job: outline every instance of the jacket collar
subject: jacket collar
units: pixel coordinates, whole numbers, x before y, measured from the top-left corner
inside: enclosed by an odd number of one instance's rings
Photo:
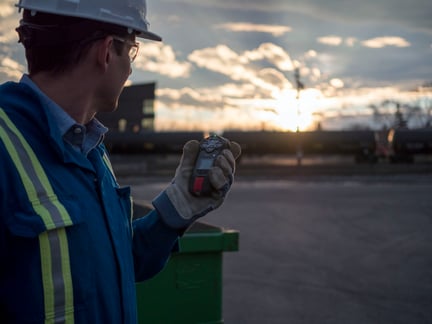
[[[74,149],[86,155],[99,144],[101,143],[108,128],[107,128],[95,118],[93,119],[85,126],[78,123],[57,104],[41,91],[28,75],[24,74],[20,81],[20,82],[29,86],[40,99],[40,101],[43,105],[47,114],[52,116],[56,126],[60,132],[62,138],[75,148]]]
[[[11,118],[15,123],[20,125],[20,130],[30,136],[45,136],[49,142],[45,143],[50,146],[53,152],[55,152],[64,163],[72,163],[88,169],[94,172],[94,168],[85,155],[77,151],[70,145],[64,141],[62,130],[59,126],[57,118],[51,112],[47,107],[47,99],[50,100],[46,95],[41,96],[34,88],[25,83],[7,82],[0,87],[0,106],[10,112]]]

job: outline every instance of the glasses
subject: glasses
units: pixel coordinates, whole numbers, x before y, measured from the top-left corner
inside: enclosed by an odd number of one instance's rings
[[[138,42],[134,42],[130,40],[125,39],[117,36],[112,36],[114,40],[124,43],[130,46],[129,52],[128,53],[131,64],[135,59],[138,53],[139,49],[139,44]]]

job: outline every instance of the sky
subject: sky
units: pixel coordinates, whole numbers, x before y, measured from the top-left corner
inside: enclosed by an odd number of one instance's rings
[[[371,128],[378,129],[391,126],[398,106],[404,114],[411,128],[424,126],[432,116],[432,15],[432,0],[325,0],[235,0],[147,0],[147,17],[150,23],[150,30],[162,36],[163,42],[140,41],[140,51],[136,60],[128,84],[156,82],[156,130],[200,130],[205,131],[242,130],[291,131],[295,130]],[[17,0],[0,0],[0,83],[10,80],[17,81],[26,70],[23,47],[17,42],[15,29],[20,18],[14,5]]]

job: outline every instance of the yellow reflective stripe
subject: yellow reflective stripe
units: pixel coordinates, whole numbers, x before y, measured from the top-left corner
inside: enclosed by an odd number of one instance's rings
[[[65,228],[58,229],[42,233],[39,237],[41,258],[43,289],[44,287],[45,324],[56,323],[74,324],[73,294],[72,280],[57,280],[61,278],[71,278],[71,274],[69,258],[69,254],[67,236]],[[61,277],[57,275],[61,273]]]
[[[61,323],[74,324],[74,316],[73,289],[68,242],[65,226],[72,225],[73,223],[66,209],[57,198],[45,172],[31,147],[3,110],[0,107],[0,138],[18,171],[28,197],[36,213],[41,217],[47,230],[39,235],[42,279],[44,293],[45,323]]]
[[[52,229],[57,227],[62,224],[65,226],[74,224],[73,223],[63,205],[59,202],[57,197],[53,190],[48,178],[34,152],[28,143],[6,114],[0,107],[0,119],[2,122],[0,125],[0,136],[9,154],[14,162],[30,201],[35,211],[42,219],[45,225],[46,229]],[[27,164],[24,166],[21,156]],[[58,214],[58,217],[51,217]],[[36,188],[36,183],[40,185]]]
[[[117,181],[113,168],[108,156],[107,155],[105,151],[103,155],[103,160],[105,164],[110,171],[115,181]],[[133,215],[133,198],[131,195],[129,198],[131,214],[130,213],[130,218],[132,221]]]
[[[107,166],[111,173],[114,179],[116,180],[115,174],[111,163],[105,151],[103,155],[103,160],[106,166]]]

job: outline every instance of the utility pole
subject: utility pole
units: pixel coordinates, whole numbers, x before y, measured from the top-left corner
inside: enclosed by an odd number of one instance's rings
[[[297,112],[297,116],[296,135],[297,141],[296,145],[296,149],[297,165],[300,166],[302,161],[303,153],[301,140],[300,133],[300,93],[303,88],[304,88],[304,84],[300,81],[300,72],[298,67],[294,70],[294,74],[296,85],[297,92],[296,96]]]

